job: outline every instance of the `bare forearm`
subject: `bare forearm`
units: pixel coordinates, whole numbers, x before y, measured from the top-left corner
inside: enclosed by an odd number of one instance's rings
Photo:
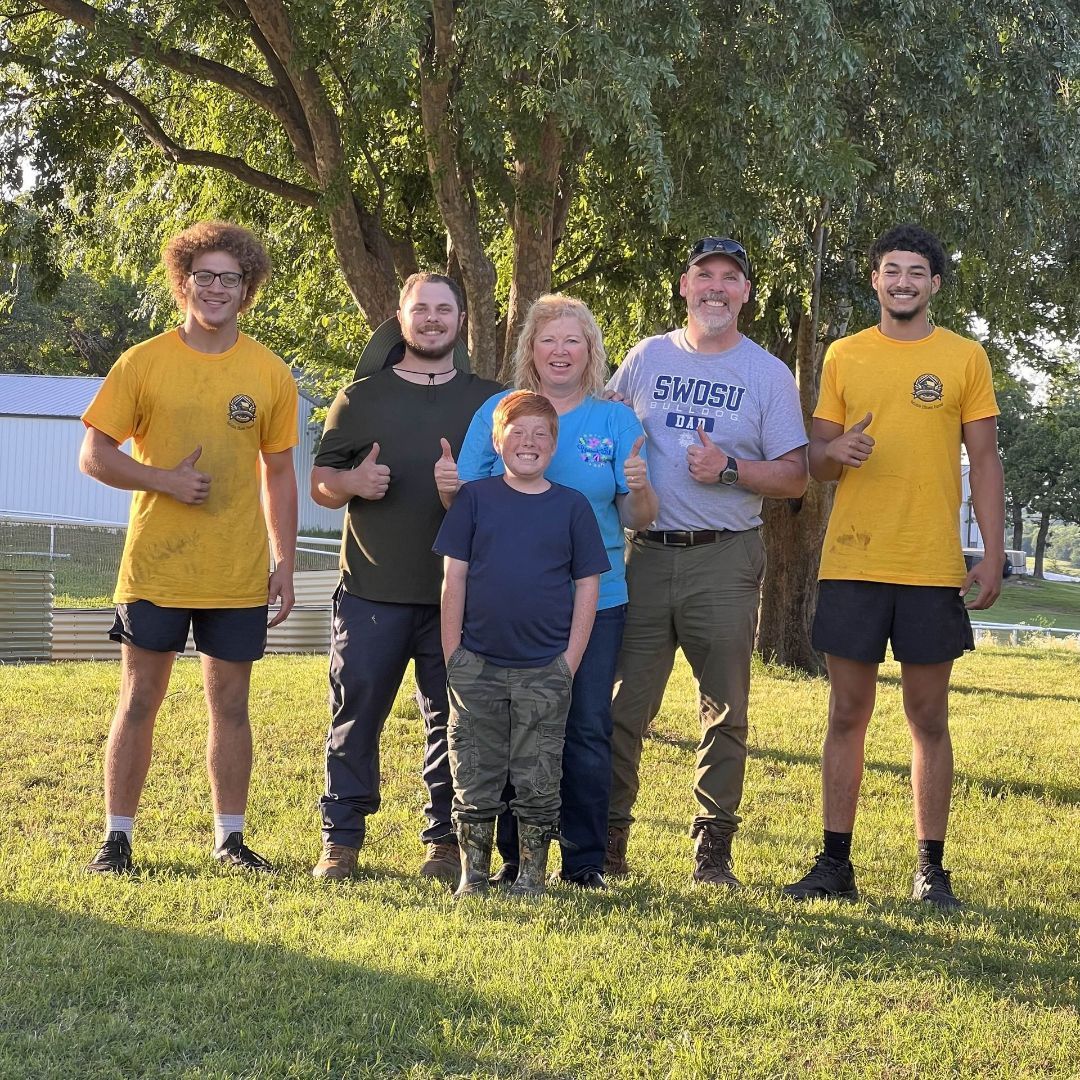
[[[568,644],[566,651],[566,660],[572,671],[576,672],[588,644],[595,618],[600,578],[596,575],[576,581],[571,625]]]
[[[843,465],[827,456],[826,451],[829,440],[812,438],[809,445],[809,473],[817,481],[823,483],[838,480],[843,472]]]
[[[266,493],[265,515],[276,566],[290,573],[294,572],[298,513],[297,487],[294,472],[290,469],[267,474],[265,483]]]
[[[144,464],[135,460],[112,441],[102,436],[95,438],[92,433],[85,439],[80,453],[79,466],[84,474],[108,486],[123,490],[167,493],[167,482],[171,471]]]
[[[621,497],[619,505],[620,522],[627,528],[634,530],[644,529],[656,518],[659,508],[659,500],[655,490],[650,483],[642,489],[631,491]]]
[[[453,573],[448,567],[444,573],[441,601],[441,638],[444,658],[447,662],[462,642],[465,597],[465,581],[463,575]]]
[[[805,459],[801,462],[784,458],[771,461],[738,461],[739,478],[738,484],[760,495],[775,498],[797,498],[804,494],[808,483],[808,472]]]
[[[983,540],[985,555],[1004,558],[1004,538],[1005,516],[1003,474],[1000,462],[996,457],[993,461],[978,465],[972,461],[969,477],[972,504]]]
[[[345,487],[348,470],[339,470],[325,466],[317,466],[312,469],[310,484],[311,499],[319,505],[329,509],[339,509],[347,504],[353,496]]]

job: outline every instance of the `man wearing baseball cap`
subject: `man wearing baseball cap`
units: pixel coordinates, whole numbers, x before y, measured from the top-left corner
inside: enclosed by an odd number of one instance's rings
[[[686,327],[646,339],[632,349],[608,386],[634,408],[648,436],[651,474],[661,502],[658,517],[649,529],[631,535],[627,555],[629,607],[613,701],[613,773],[606,872],[613,877],[629,872],[626,856],[643,739],[660,707],[677,648],[682,647],[698,685],[701,731],[694,788],[698,809],[690,832],[695,841],[694,880],[737,889],[730,849],[744,782],[750,666],[766,555],[760,533],[762,497],[798,498],[808,485],[807,440],[796,383],[786,364],[740,334],[737,319],[751,292],[751,263],[742,245],[728,238],[706,237],[693,244],[678,288],[688,307]]]

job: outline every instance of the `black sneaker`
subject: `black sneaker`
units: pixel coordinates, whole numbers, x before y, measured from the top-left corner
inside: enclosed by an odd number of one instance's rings
[[[822,852],[817,855],[813,866],[804,877],[794,883],[784,886],[782,891],[784,895],[798,901],[832,898],[854,901],[858,898],[853,865],[850,860],[841,860],[833,858]]]
[[[559,880],[564,883],[583,890],[606,890],[607,886],[603,874],[595,868],[590,868],[571,876],[565,876],[559,873]]]
[[[88,873],[107,873],[124,874],[133,872],[132,852],[131,845],[126,833],[122,831],[114,831],[109,833],[94,858],[85,868]]]
[[[213,858],[223,865],[264,873],[273,873],[274,869],[271,863],[244,844],[242,832],[232,832],[222,844],[213,850]]]
[[[912,899],[916,900],[943,910],[954,910],[963,907],[953,893],[950,880],[951,872],[937,865],[930,865],[924,868],[917,868],[914,875]]]

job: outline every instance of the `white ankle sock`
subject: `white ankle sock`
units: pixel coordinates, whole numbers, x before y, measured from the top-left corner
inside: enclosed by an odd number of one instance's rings
[[[243,832],[245,825],[245,814],[236,815],[214,814],[215,845],[219,847],[224,843],[228,836],[235,832]]]
[[[105,830],[106,836],[110,833],[118,831],[125,833],[129,842],[132,838],[134,817],[106,814]]]

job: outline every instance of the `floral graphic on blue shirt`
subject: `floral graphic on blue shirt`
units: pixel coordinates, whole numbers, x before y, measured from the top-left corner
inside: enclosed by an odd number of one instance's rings
[[[595,467],[605,467],[612,462],[614,455],[614,444],[611,438],[588,434],[583,434],[578,439],[578,448],[582,461]]]

